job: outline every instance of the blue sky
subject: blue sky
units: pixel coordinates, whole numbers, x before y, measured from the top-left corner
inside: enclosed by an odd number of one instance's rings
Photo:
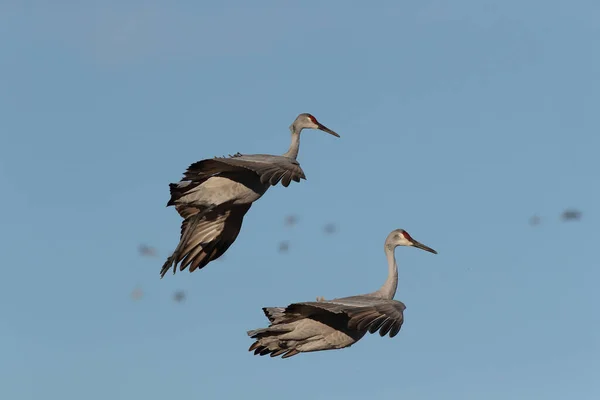
[[[600,168],[597,109],[600,99],[600,6],[597,2],[491,1],[352,2],[346,1],[178,2],[91,2],[80,4],[8,1],[0,3],[0,110],[0,185],[0,245],[3,274],[0,284],[0,397],[10,399],[148,399],[180,398],[391,399],[599,399],[600,333],[597,253],[600,193],[597,181]],[[247,214],[240,237],[222,259],[200,271],[159,278],[161,263],[178,241],[180,218],[166,206],[169,182],[177,181],[190,162],[229,153],[283,153],[289,145],[289,125],[300,112],[309,112],[341,135],[340,140],[316,131],[303,132],[299,159],[308,179],[299,184],[271,189]],[[439,256],[401,247],[396,252],[401,273],[396,297],[407,305],[402,332],[393,339],[368,336],[349,349],[301,355],[285,360],[252,356],[246,331],[267,324],[260,307],[364,293],[379,288],[387,273],[382,241],[396,227],[439,251]],[[563,223],[558,216],[568,206],[583,210],[582,221]],[[143,258],[136,249],[141,242],[158,247],[159,258]],[[170,298],[175,290],[186,290],[187,302],[177,304]],[[282,223],[290,212],[301,217],[292,230]],[[321,227],[331,221],[339,225],[336,235],[325,235]],[[292,243],[288,254],[276,252],[280,240]],[[137,286],[146,293],[139,302],[129,296]],[[534,213],[543,219],[538,227],[527,225]]]

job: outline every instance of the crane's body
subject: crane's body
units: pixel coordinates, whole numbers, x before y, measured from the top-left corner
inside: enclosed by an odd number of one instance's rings
[[[235,180],[235,176],[223,177],[225,176],[212,176],[197,186],[193,186],[193,182],[185,182],[182,184],[177,184],[177,189],[184,189],[180,197],[176,198],[171,205],[177,206],[178,204],[201,208],[208,207],[215,205],[228,203],[234,205],[249,204],[259,199],[269,188],[269,183],[261,183],[259,178],[255,173],[242,171],[238,174],[244,178],[244,184]]]
[[[385,243],[385,251],[388,262],[388,277],[380,289],[372,293],[329,300],[319,299],[315,302],[294,303],[286,307],[267,307],[262,309],[271,324],[266,328],[248,331],[248,335],[256,340],[249,349],[258,355],[282,356],[286,358],[305,352],[339,349],[351,346],[363,337],[367,332],[372,333],[379,331],[380,335],[393,337],[397,335],[403,323],[403,312],[406,308],[402,302],[393,299],[397,288],[398,272],[394,251],[396,246],[413,246],[437,254],[436,251],[416,241],[405,230],[394,230],[388,236]]]
[[[286,188],[292,181],[299,182],[306,177],[296,158],[299,150],[300,133],[304,128],[319,129],[338,137],[339,135],[318,122],[312,115],[305,113],[299,115],[291,126],[292,140],[289,150],[281,156],[261,154],[249,155],[236,154],[228,157],[218,157],[202,160],[189,166],[180,182],[169,184],[171,197],[166,206],[174,206],[184,220],[182,223],[180,241],[173,253],[166,261],[161,270],[161,278],[173,266],[174,274],[179,263],[181,271],[188,267],[190,272],[202,268],[225,253],[238,236],[245,215],[253,203],[262,197],[270,187],[281,183]]]

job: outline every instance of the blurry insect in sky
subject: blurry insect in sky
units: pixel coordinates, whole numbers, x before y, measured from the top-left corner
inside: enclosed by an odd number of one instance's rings
[[[337,228],[335,224],[334,223],[330,223],[326,225],[325,224],[324,231],[327,234],[332,234],[336,232],[337,230]]]
[[[540,224],[541,222],[541,218],[539,216],[535,215],[529,219],[529,221],[530,225],[535,226]]]
[[[563,221],[578,220],[581,218],[581,212],[577,210],[571,209],[567,210],[566,210],[562,213],[561,217]]]
[[[293,215],[288,215],[285,219],[285,225],[287,226],[291,226],[295,225],[298,221],[298,220],[297,216]]]
[[[181,302],[185,300],[186,298],[185,292],[183,291],[176,291],[173,296],[173,299],[177,302]]]
[[[131,296],[133,300],[138,300],[142,298],[143,296],[143,292],[141,288],[136,288],[131,292]]]
[[[289,242],[287,241],[284,241],[280,242],[278,251],[281,253],[286,252],[289,250]]]
[[[149,256],[153,257],[157,255],[156,249],[152,247],[143,244],[138,247],[138,249],[139,251],[142,256]]]

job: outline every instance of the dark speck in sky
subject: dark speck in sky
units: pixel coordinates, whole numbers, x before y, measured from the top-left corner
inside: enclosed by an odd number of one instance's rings
[[[297,216],[293,215],[288,215],[285,219],[285,225],[288,226],[294,226],[298,221],[298,220]]]
[[[138,247],[138,249],[139,251],[142,256],[152,256],[152,257],[157,255],[156,249],[147,245],[143,244]]]
[[[581,217],[581,212],[577,210],[571,209],[564,211],[561,216],[562,220],[564,221],[579,220]]]
[[[181,302],[185,300],[186,298],[185,292],[180,290],[181,291],[176,291],[173,296],[173,299],[177,302]]]
[[[131,296],[133,300],[138,300],[142,298],[144,293],[143,292],[141,288],[136,288],[131,292]]]
[[[535,226],[539,225],[541,222],[541,218],[539,216],[535,215],[531,217],[529,221],[530,225]]]
[[[289,249],[289,242],[287,241],[281,241],[279,245],[279,252],[282,253],[287,252]]]
[[[324,231],[327,234],[332,234],[336,232],[337,230],[337,228],[335,224],[334,223],[330,223],[326,225],[325,224]]]

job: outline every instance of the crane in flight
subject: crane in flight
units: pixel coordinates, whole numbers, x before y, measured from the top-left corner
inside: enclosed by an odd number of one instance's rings
[[[180,240],[172,255],[168,257],[160,272],[161,279],[172,266],[175,275],[178,263],[181,271],[188,267],[190,272],[203,268],[209,263],[223,255],[236,239],[240,231],[244,217],[253,203],[263,196],[269,187],[277,185],[280,181],[284,187],[288,187],[291,181],[299,182],[306,177],[297,159],[300,141],[300,134],[303,129],[317,129],[338,137],[339,135],[319,122],[314,116],[308,113],[301,113],[290,126],[291,136],[291,143],[287,152],[282,155],[255,154],[245,155],[238,153],[232,156],[201,160],[189,166],[180,182],[170,184],[170,199],[166,206],[173,206],[184,220],[181,225]]]
[[[287,358],[301,353],[346,348],[357,342],[368,332],[372,334],[378,331],[382,337],[389,333],[390,338],[396,336],[400,330],[403,323],[403,312],[406,307],[402,302],[393,299],[397,290],[398,272],[394,249],[398,246],[410,246],[436,254],[436,251],[412,238],[409,233],[402,229],[398,229],[391,232],[386,239],[384,248],[388,264],[388,277],[380,289],[372,293],[329,300],[318,297],[316,302],[308,302],[294,303],[285,307],[267,307],[262,309],[270,323],[269,327],[246,332],[250,337],[257,340],[248,349],[256,354],[263,356],[268,354],[272,357],[281,356]]]

